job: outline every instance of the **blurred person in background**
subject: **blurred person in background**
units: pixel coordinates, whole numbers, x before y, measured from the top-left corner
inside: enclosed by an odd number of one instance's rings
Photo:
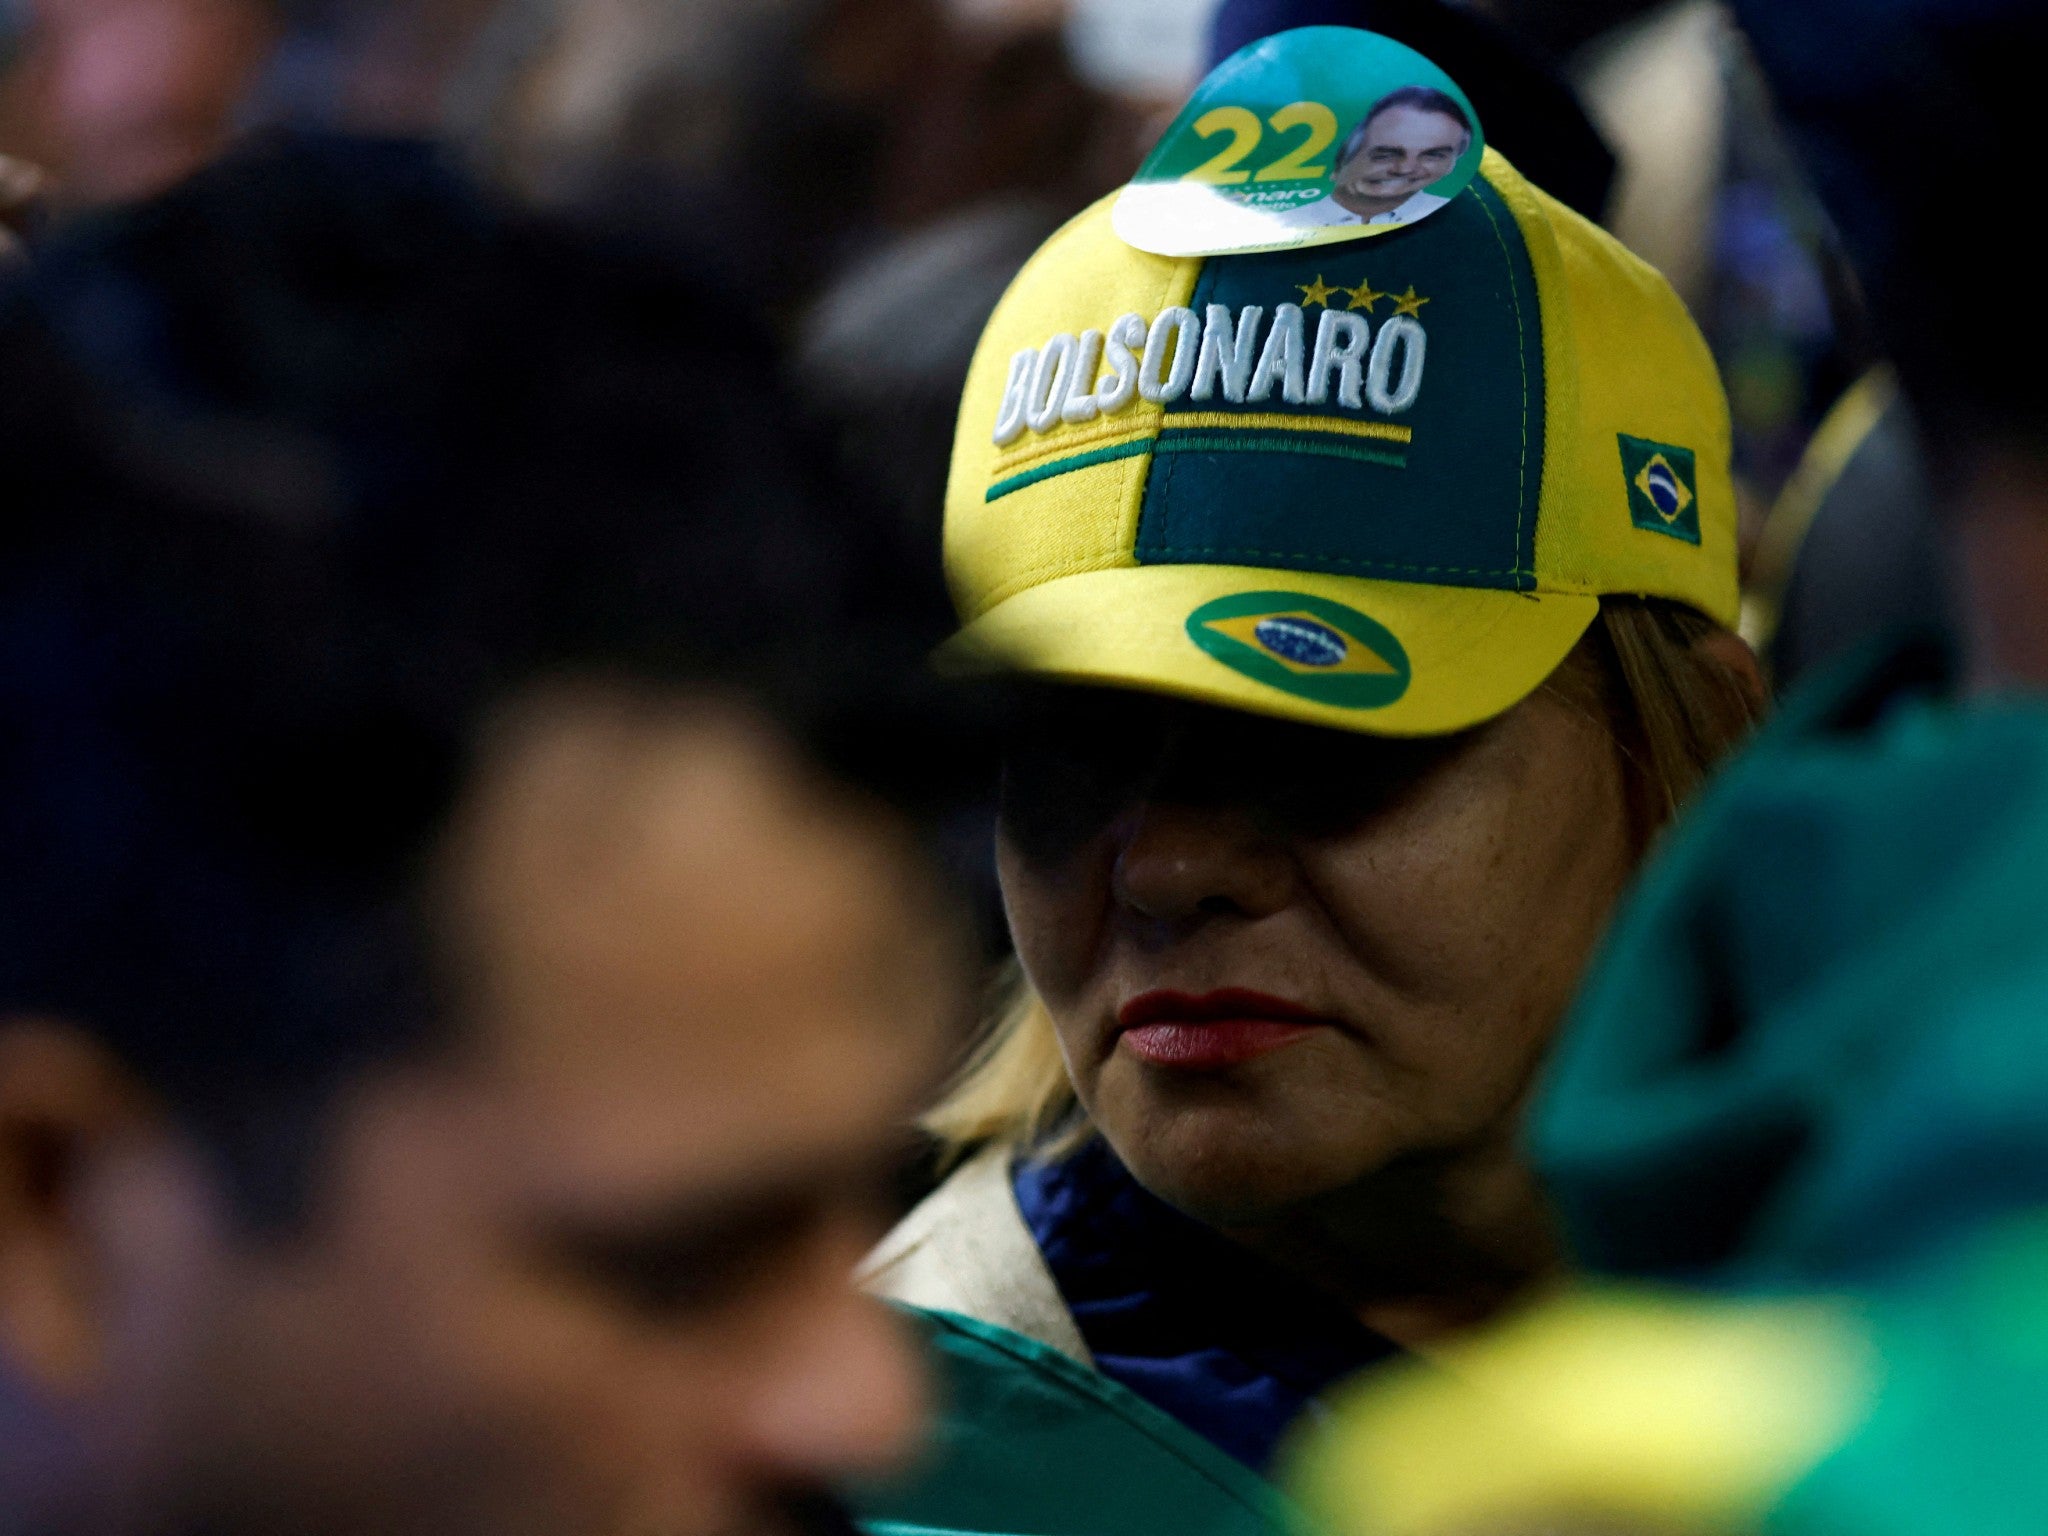
[[[6,149],[47,176],[49,196],[66,205],[89,205],[148,195],[184,177],[219,154],[232,139],[238,110],[276,43],[279,21],[276,0],[23,0],[6,80],[0,84],[0,126]]]
[[[985,14],[938,0],[688,0],[514,0],[500,9],[449,89],[450,129],[508,183],[543,200],[576,203],[686,241],[721,223],[744,248],[771,244],[779,253],[771,268],[746,268],[764,303],[797,323],[847,266],[934,225],[1027,206],[1050,226],[1119,180],[1137,156],[1135,140],[1121,153],[1114,104],[1079,80],[1067,56],[1057,14],[997,7]]]
[[[802,336],[807,360],[798,373],[812,402],[832,416],[847,473],[934,538],[952,413],[975,338],[1006,281],[1056,226],[1135,168],[1143,109],[1081,80],[1068,53],[1060,7],[911,0],[138,0],[53,0],[29,9],[0,97],[0,145],[47,171],[50,205],[61,211],[150,193],[193,171],[243,133],[286,122],[443,139],[514,193],[690,255]]]
[[[44,174],[44,195],[56,210],[69,211],[145,197],[166,189],[222,154],[249,129],[282,119],[356,131],[416,136],[438,131],[446,83],[502,0],[11,0],[4,76],[0,76],[0,146]]]
[[[1009,679],[1018,691],[1002,786],[998,866],[1020,965],[1012,995],[928,1124],[961,1166],[873,1255],[866,1276],[880,1293],[949,1315],[939,1326],[999,1378],[1064,1383],[1069,1417],[1141,1427],[1256,1525],[1260,1482],[1287,1430],[1348,1374],[1491,1315],[1555,1280],[1561,1260],[1548,1207],[1516,1151],[1523,1102],[1606,916],[1636,862],[1760,707],[1753,661],[1734,635],[1735,553],[1724,400],[1702,341],[1667,286],[1610,239],[1489,155],[1482,178],[1425,221],[1361,244],[1178,261],[1145,254],[1113,233],[1107,201],[1067,226],[1027,265],[989,324],[963,401],[948,504],[946,559],[963,628],[942,654],[949,664]],[[955,1386],[941,1460],[866,1509],[938,1529],[1065,1530],[1144,1476],[1001,1391]],[[1565,374],[1581,381],[1571,397],[1522,393]]]
[[[1954,638],[1957,622],[1953,561],[1939,521],[1933,475],[1916,415],[1890,364],[1874,363],[1828,408],[1758,528],[1745,581],[1743,632],[1761,650],[1777,688],[1792,689],[1863,650],[1895,642],[1906,631]]]
[[[1469,8],[1513,28],[1517,34],[1552,58],[1565,59],[1602,37],[1669,6],[1672,0],[1473,0]]]
[[[1532,1115],[1532,1153],[1595,1287],[1446,1353],[1443,1375],[1408,1374],[1368,1386],[1302,1480],[1311,1501],[1334,1528],[1387,1536],[1571,1528],[1874,1536],[2037,1532],[2048,1517],[2048,1374],[2040,1344],[2048,1305],[2048,943],[2041,920],[2048,835],[2048,384],[2024,366],[2048,341],[2029,243],[1980,224],[1967,286],[1951,280],[1960,225],[1928,221],[1916,191],[1939,180],[1953,144],[1981,146],[1986,188],[2025,184],[2032,62],[2048,44],[2039,6],[1806,3],[1740,5],[1740,17],[1869,297],[1869,311],[1926,435],[1943,553],[1954,560],[1964,643],[1897,640],[1812,679],[1668,845],[1618,922]]]
[[[405,146],[295,141],[217,165],[167,197],[57,239],[0,304],[0,439],[11,473],[0,582],[0,1527],[37,1536],[776,1532],[844,1529],[825,1486],[892,1462],[914,1436],[923,1389],[901,1331],[847,1279],[884,1217],[904,1122],[952,1020],[962,941],[918,832],[944,804],[963,735],[921,670],[928,612],[887,531],[817,474],[762,324],[697,278],[501,210]]]
[[[1977,144],[1984,157],[1971,183],[1994,186],[2024,165],[2020,147],[2033,124],[2024,114],[2026,58],[2048,33],[2048,23],[2028,6],[1991,0],[1967,14],[1924,0],[1901,0],[1855,49],[1833,50],[1825,34],[1844,14],[1833,4],[1807,0],[1780,16],[1744,5],[1737,11],[1775,93],[1777,108],[1841,236],[1881,350],[1895,364],[1903,392],[1923,427],[1939,502],[1937,522],[1955,560],[1962,650],[1970,686],[1979,691],[2037,691],[2048,683],[2048,627],[2041,623],[2048,570],[2041,468],[2048,385],[2037,370],[2013,364],[2038,347],[2048,308],[2029,300],[2027,259],[2014,243],[1986,238],[1972,260],[1973,282],[1997,309],[1996,326],[1979,324],[1979,305],[1945,282],[1945,247],[1910,198],[1935,177],[1940,155],[1910,125],[1944,120],[1949,141]]]
[[[1078,205],[1119,179],[1137,141],[1103,158],[1106,100],[1080,83],[1067,59],[1056,12],[975,12],[937,0],[184,0],[27,0],[0,109],[10,148],[50,170],[63,196],[80,205],[145,195],[192,171],[248,128],[285,120],[383,134],[445,136],[466,147],[517,190],[551,199],[586,197],[650,183],[715,198],[706,210],[784,242],[786,271],[773,281],[799,287],[852,239],[911,226],[994,191],[1028,190]],[[669,214],[678,231],[695,228],[686,214]]]
[[[0,95],[0,146],[43,175],[42,200],[59,212],[149,194],[192,172],[245,133],[281,123],[443,139],[517,194],[689,254],[805,338],[807,394],[835,420],[847,472],[934,535],[951,415],[975,337],[1006,281],[1047,233],[1135,168],[1146,107],[1081,79],[1069,52],[1062,6],[924,0],[148,0],[26,0]]]
[[[1936,496],[1912,402],[1900,388],[1856,275],[1777,112],[1764,74],[1742,35],[1725,26],[1715,32],[1725,80],[1725,122],[1703,315],[1729,383],[1739,474],[1750,489],[1751,530],[1746,539],[1743,633],[1759,650],[1781,690],[1906,627],[1952,632],[1955,620],[1948,561],[1935,516]]]
[[[806,298],[854,231],[866,225],[889,190],[883,179],[894,141],[892,122],[922,95],[920,80],[937,64],[941,39],[936,8],[925,0],[776,0],[762,5],[724,0],[514,0],[498,7],[448,88],[452,130],[505,183],[541,200],[601,206],[609,216],[644,222],[671,239],[692,240],[709,228],[740,250],[777,249],[773,270],[744,271],[783,313]]]

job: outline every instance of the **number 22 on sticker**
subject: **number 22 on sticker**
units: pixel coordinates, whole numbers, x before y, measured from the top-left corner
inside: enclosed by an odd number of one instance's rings
[[[1248,181],[1310,180],[1327,174],[1328,166],[1309,163],[1335,140],[1339,128],[1333,111],[1321,103],[1303,100],[1278,109],[1262,124],[1253,112],[1238,106],[1217,107],[1194,122],[1193,131],[1204,140],[1228,133],[1232,141],[1209,161],[1187,173],[1184,179],[1218,185],[1237,185]],[[1267,125],[1278,135],[1305,128],[1305,136],[1284,154],[1253,173],[1240,167],[1255,153]]]

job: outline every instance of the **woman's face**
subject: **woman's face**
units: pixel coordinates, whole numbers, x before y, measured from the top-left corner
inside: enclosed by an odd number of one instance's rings
[[[1633,860],[1622,768],[1606,724],[1561,696],[1542,691],[1488,725],[1455,737],[1408,741],[1340,732],[1127,692],[1046,686],[1031,692],[1006,762],[999,844],[1000,880],[1026,976],[1051,1012],[1080,1102],[1143,1185],[1188,1213],[1218,1225],[1255,1225],[1416,1156],[1498,1148],[1513,1136],[1518,1108]]]

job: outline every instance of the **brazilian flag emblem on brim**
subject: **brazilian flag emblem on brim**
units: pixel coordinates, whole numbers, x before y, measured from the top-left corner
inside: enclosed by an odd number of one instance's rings
[[[1678,538],[1696,545],[1701,541],[1695,474],[1695,456],[1692,450],[1621,434],[1618,439],[1631,516],[1636,527]]]
[[[1410,659],[1395,635],[1365,615],[1339,603],[1297,592],[1269,591],[1237,594],[1207,603],[1193,612],[1185,623],[1188,635],[1203,651],[1242,675],[1294,695],[1336,708],[1365,709],[1388,706],[1407,692],[1412,676]]]

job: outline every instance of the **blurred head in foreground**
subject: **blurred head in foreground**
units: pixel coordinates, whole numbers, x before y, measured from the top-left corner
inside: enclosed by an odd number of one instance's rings
[[[170,184],[220,153],[237,127],[237,111],[273,48],[282,7],[273,0],[24,0],[6,8],[20,32],[5,62],[4,86],[12,148],[48,173],[48,193],[62,206],[85,206],[145,195]]]
[[[811,478],[762,334],[675,273],[494,212],[409,151],[329,144],[265,151],[57,248],[0,312],[1,424],[14,501],[0,544],[0,1355],[0,1500],[12,1528],[46,1532],[677,1532],[800,1529],[826,1518],[814,1488],[892,1459],[916,1421],[920,1386],[886,1316],[848,1291],[901,1123],[952,1005],[954,938],[917,833],[948,779],[902,573],[876,528]]]

